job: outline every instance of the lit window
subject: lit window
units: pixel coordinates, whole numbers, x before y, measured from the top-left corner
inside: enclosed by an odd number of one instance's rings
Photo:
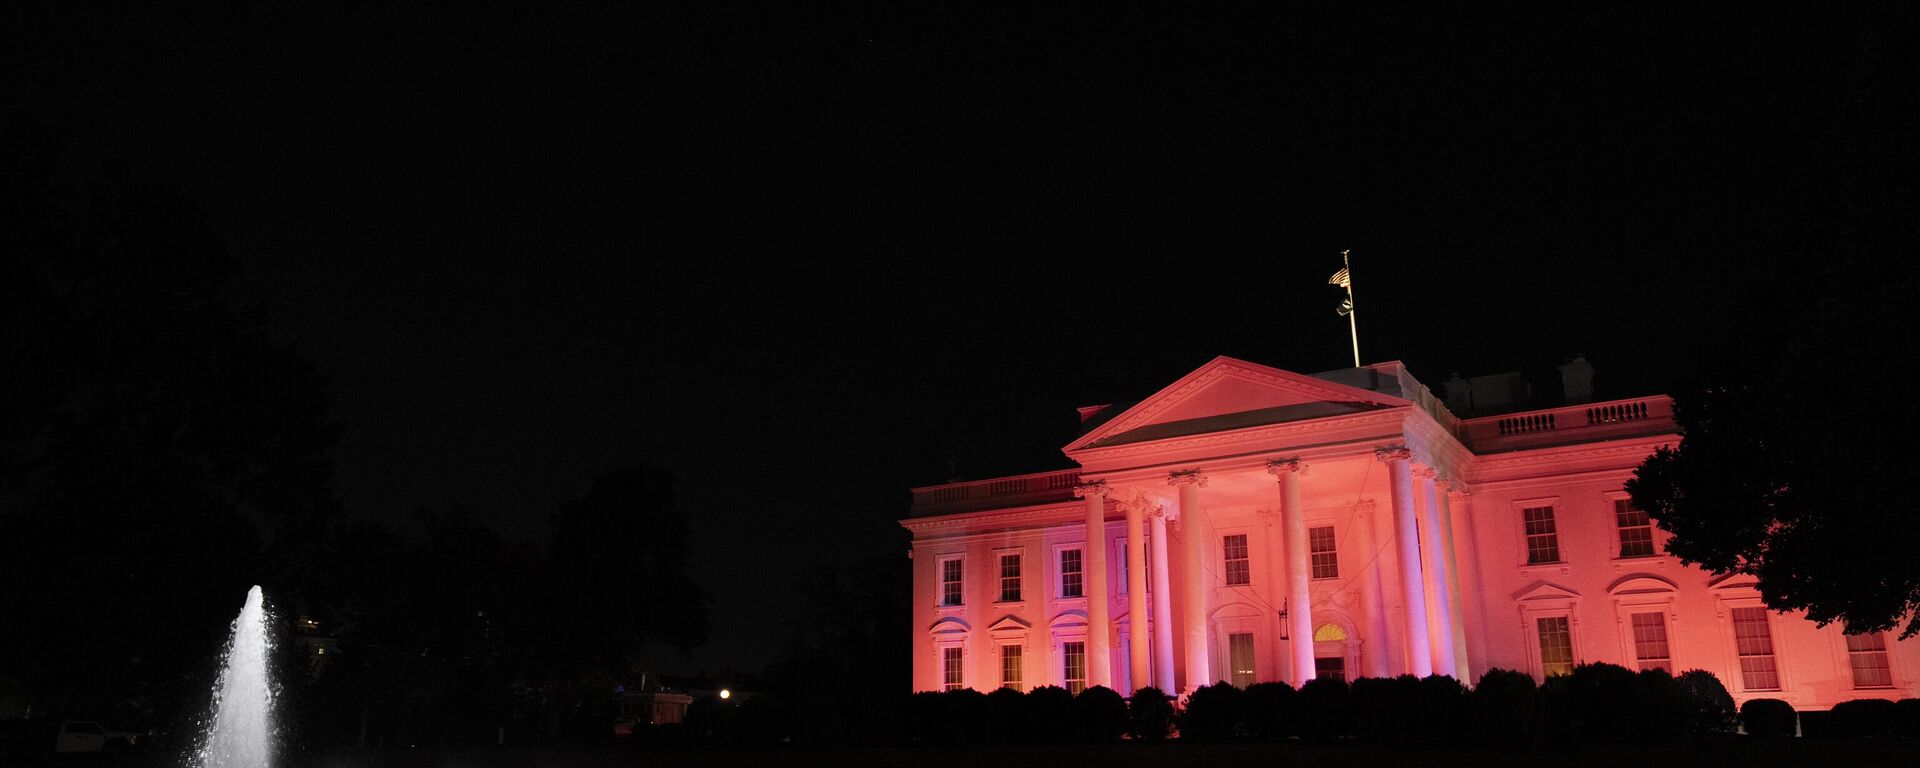
[[[1021,556],[1017,554],[1009,554],[1000,556],[1000,602],[1016,602],[1022,600],[1021,577]]]
[[[1023,645],[1003,645],[1001,649],[1001,669],[1002,687],[1017,690],[1022,690],[1022,679]]]
[[[1231,684],[1236,687],[1244,689],[1256,682],[1254,635],[1250,633],[1231,633],[1229,637],[1229,653]]]
[[[958,606],[962,604],[963,588],[963,561],[957,557],[941,561],[942,585],[941,606]]]
[[[1248,550],[1247,535],[1242,534],[1224,536],[1223,542],[1225,565],[1225,584],[1230,586],[1250,584],[1250,564]]]
[[[1854,683],[1856,688],[1880,688],[1893,686],[1884,635],[1877,633],[1847,635],[1846,640]]]
[[[1553,507],[1548,506],[1523,509],[1523,517],[1528,550],[1527,559],[1528,564],[1555,563],[1560,561]]]
[[[1119,586],[1117,593],[1123,595],[1130,589],[1130,562],[1124,539],[1116,541],[1117,554],[1110,558],[1119,572]],[[1145,556],[1143,573],[1148,593],[1153,590],[1152,552],[1152,537],[1149,535],[1142,538],[1142,549]]]
[[[1760,607],[1736,608],[1731,611],[1742,677],[1743,689],[1750,691],[1771,691],[1780,689],[1778,672],[1765,609]]]
[[[1316,678],[1346,680],[1345,665],[1345,658],[1337,657],[1316,657],[1314,661]]]
[[[1628,499],[1615,500],[1615,513],[1619,533],[1620,549],[1620,558],[1648,557],[1655,554],[1650,518],[1647,512],[1632,507]]]
[[[1329,579],[1338,578],[1338,567],[1334,528],[1330,526],[1309,528],[1308,533],[1311,563],[1311,579]]]
[[[1063,670],[1063,681],[1068,692],[1076,695],[1087,687],[1087,676],[1085,642],[1067,642],[1062,644]]]
[[[958,647],[943,648],[943,689],[948,690],[960,690],[963,686],[962,649]]]
[[[1536,619],[1542,671],[1544,676],[1568,675],[1572,673],[1574,665],[1568,616],[1544,617]]]
[[[1069,549],[1060,551],[1060,571],[1061,575],[1060,594],[1062,598],[1075,598],[1083,596],[1083,580],[1082,551],[1078,549]]]
[[[1660,669],[1671,672],[1671,661],[1664,612],[1633,613],[1630,618],[1634,639],[1636,659],[1641,670]]]

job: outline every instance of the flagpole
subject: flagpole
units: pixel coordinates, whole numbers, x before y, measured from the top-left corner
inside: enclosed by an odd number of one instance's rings
[[[1345,287],[1348,294],[1348,309],[1347,314],[1350,324],[1350,328],[1355,368],[1361,367],[1357,336],[1357,323],[1354,318],[1353,303],[1353,295],[1349,256],[1350,251],[1342,250],[1343,266],[1348,276]]]

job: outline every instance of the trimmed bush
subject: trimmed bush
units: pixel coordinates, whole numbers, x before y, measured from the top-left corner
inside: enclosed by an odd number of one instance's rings
[[[1740,720],[1747,734],[1751,736],[1768,737],[1788,737],[1796,735],[1797,713],[1789,703],[1778,699],[1760,698],[1747,701],[1740,708]]]
[[[1683,672],[1676,680],[1686,698],[1688,709],[1686,720],[1689,734],[1697,736],[1718,733],[1731,733],[1738,729],[1737,712],[1734,701],[1723,684],[1711,672],[1696,669]]]
[[[1115,690],[1102,686],[1093,686],[1083,690],[1074,700],[1073,709],[1074,730],[1079,740],[1089,742],[1106,742],[1116,740],[1127,731],[1128,715],[1128,704]]]
[[[1688,734],[1691,703],[1687,692],[1670,673],[1660,668],[1640,671],[1636,677],[1631,708],[1627,715],[1635,732],[1629,734],[1617,734],[1614,739],[1674,740]]]
[[[1459,740],[1467,722],[1467,691],[1454,677],[1442,675],[1434,675],[1417,681],[1416,700],[1417,714],[1413,731],[1426,743],[1441,743]]]
[[[1296,734],[1296,691],[1285,682],[1267,682],[1253,684],[1245,690],[1243,700],[1244,723],[1251,736],[1263,739],[1284,739]]]
[[[1188,696],[1179,718],[1181,738],[1199,741],[1218,741],[1232,738],[1241,732],[1244,718],[1244,692],[1228,683],[1220,682],[1213,685],[1201,686]]]
[[[1638,682],[1636,673],[1621,666],[1605,663],[1579,664],[1569,677],[1569,709],[1572,729],[1576,738],[1587,741],[1608,741],[1635,736],[1633,729],[1637,724],[1635,714]]]
[[[986,694],[985,708],[986,722],[986,740],[991,743],[1008,744],[1027,743],[1030,739],[1030,725],[1026,718],[1025,695],[1017,690],[1001,687]]]
[[[1912,698],[1906,698],[1896,702],[1895,714],[1896,726],[1896,737],[1907,740],[1920,740],[1920,699]]]
[[[1470,696],[1473,730],[1476,737],[1486,743],[1507,744],[1524,743],[1533,729],[1537,689],[1534,679],[1526,673],[1495,668],[1488,670],[1482,677]]]
[[[1316,678],[1307,682],[1300,688],[1296,697],[1299,727],[1301,738],[1312,740],[1328,740],[1346,736],[1349,719],[1349,687],[1344,680],[1337,678]]]
[[[1073,739],[1075,735],[1074,697],[1066,689],[1055,686],[1040,686],[1029,692],[1024,699],[1024,716],[1028,722],[1032,738],[1039,743],[1062,743]]]
[[[1839,703],[1832,708],[1827,717],[1827,731],[1823,736],[1846,739],[1885,739],[1895,737],[1897,725],[1897,705],[1894,701],[1882,699],[1857,699]]]
[[[1561,743],[1576,737],[1572,700],[1571,679],[1568,675],[1548,676],[1537,688],[1535,700],[1536,714],[1533,727],[1534,740],[1547,743]]]
[[[1174,721],[1174,706],[1170,696],[1156,688],[1149,686],[1138,689],[1128,701],[1127,714],[1127,733],[1133,738],[1139,740],[1163,740],[1171,734]]]

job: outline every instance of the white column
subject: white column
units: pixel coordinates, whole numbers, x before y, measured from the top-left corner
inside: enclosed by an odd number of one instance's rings
[[[1213,582],[1204,565],[1210,562],[1210,536],[1206,513],[1200,507],[1198,489],[1206,485],[1207,478],[1197,470],[1170,473],[1168,483],[1178,488],[1179,524],[1182,536],[1183,568],[1181,621],[1185,653],[1185,691],[1190,692],[1199,686],[1213,683],[1208,632],[1209,612],[1208,597]]]
[[[1376,457],[1388,466],[1395,542],[1403,597],[1405,604],[1406,668],[1410,674],[1423,678],[1432,675],[1431,651],[1426,610],[1414,493],[1410,465],[1411,452],[1403,447],[1377,449]]]
[[[1315,677],[1312,609],[1307,536],[1300,496],[1299,479],[1306,467],[1298,460],[1269,461],[1266,469],[1278,479],[1281,502],[1281,510],[1288,583],[1287,604],[1294,685],[1299,686]]]
[[[1455,540],[1451,500],[1453,481],[1438,480],[1440,529],[1446,567],[1450,622],[1453,644],[1455,675],[1464,684],[1473,684],[1465,632],[1465,615],[1463,611],[1463,596],[1459,563]]]
[[[1168,510],[1163,506],[1155,506],[1148,511],[1151,528],[1152,583],[1154,663],[1154,685],[1164,692],[1175,693],[1175,686],[1170,575],[1167,547],[1167,528]]]
[[[1112,687],[1110,643],[1111,624],[1108,582],[1105,509],[1107,492],[1106,481],[1097,480],[1080,484],[1075,490],[1076,495],[1086,500],[1085,521],[1085,543],[1082,549],[1082,574],[1088,621],[1087,637],[1085,642],[1087,686]]]
[[[1439,496],[1436,486],[1437,471],[1430,467],[1420,467],[1414,471],[1421,515],[1419,524],[1421,556],[1429,622],[1430,656],[1436,674],[1456,677],[1452,607],[1449,597],[1447,562],[1441,520]]]
[[[1390,660],[1392,648],[1386,615],[1384,570],[1373,556],[1377,549],[1380,538],[1375,534],[1377,510],[1372,500],[1356,505],[1354,517],[1349,529],[1356,541],[1352,548],[1373,561],[1366,564],[1366,572],[1351,575],[1361,583],[1364,622],[1355,622],[1364,628],[1361,634],[1362,664],[1368,677],[1385,678],[1393,676]]]
[[[1477,523],[1473,514],[1471,493],[1456,482],[1451,507],[1461,531],[1461,549],[1466,552],[1466,570],[1462,577],[1465,583],[1474,589],[1462,594],[1463,605],[1472,610],[1465,615],[1471,618],[1473,631],[1467,635],[1470,661],[1477,660],[1482,669],[1491,668],[1486,648],[1488,633],[1485,599],[1486,592],[1479,553]]]
[[[1126,551],[1128,594],[1128,653],[1131,684],[1136,688],[1145,687],[1150,681],[1150,667],[1149,614],[1146,575],[1147,560],[1145,549],[1145,512],[1149,502],[1140,496],[1121,502],[1126,522]]]

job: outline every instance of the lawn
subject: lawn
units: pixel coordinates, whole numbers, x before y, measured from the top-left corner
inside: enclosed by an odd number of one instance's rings
[[[573,749],[394,750],[300,756],[285,761],[286,768],[607,768],[618,766],[661,768],[732,766],[815,768],[859,768],[897,766],[973,768],[1000,765],[1076,768],[1207,768],[1213,766],[1285,766],[1289,768],[1417,767],[1430,768],[1505,766],[1680,768],[1859,765],[1864,766],[1920,765],[1920,742],[1850,742],[1800,739],[1766,740],[1733,737],[1721,740],[1658,745],[1499,750],[1457,747],[1430,749],[1349,744],[1249,743],[1223,744],[1121,743],[1093,746],[978,747],[723,748]]]

